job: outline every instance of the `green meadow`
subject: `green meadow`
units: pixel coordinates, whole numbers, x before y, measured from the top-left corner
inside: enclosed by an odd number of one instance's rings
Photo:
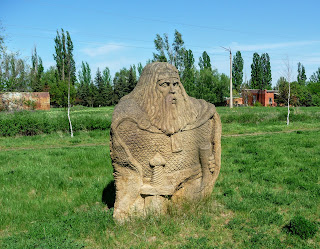
[[[114,195],[112,168],[109,153],[109,130],[113,108],[93,108],[75,107],[70,114],[75,128],[74,138],[70,138],[67,127],[64,122],[66,114],[65,109],[55,109],[45,112],[0,113],[0,233],[0,248],[320,248],[320,107],[291,108],[290,125],[286,125],[287,108],[242,107],[231,109],[225,107],[217,107],[223,125],[222,148],[222,167],[212,195],[206,199],[198,202],[186,202],[181,207],[171,206],[167,215],[132,219],[122,224],[116,223],[112,219]]]

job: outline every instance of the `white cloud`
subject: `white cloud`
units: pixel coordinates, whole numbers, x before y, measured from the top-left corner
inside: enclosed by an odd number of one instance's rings
[[[229,46],[225,46],[228,48],[230,47],[232,51],[251,52],[268,51],[278,49],[294,48],[313,45],[320,44],[320,40],[313,40],[309,41],[298,41],[292,42],[272,43],[252,44],[240,44],[237,42],[231,42]],[[208,53],[219,54],[225,53],[226,51],[221,47],[217,47],[212,49],[208,50]]]
[[[107,44],[105,44],[105,45],[93,48],[86,48],[82,49],[82,52],[91,57],[94,57],[109,54],[112,52],[122,50],[124,47],[125,46],[121,44],[109,43]]]
[[[253,51],[268,50],[284,48],[293,47],[297,47],[309,45],[318,44],[320,43],[320,41],[298,41],[296,42],[291,42],[275,43],[255,44],[241,45],[235,42],[231,43],[230,47],[234,50],[243,51]]]

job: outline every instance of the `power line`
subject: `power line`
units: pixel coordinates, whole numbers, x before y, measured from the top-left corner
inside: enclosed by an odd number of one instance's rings
[[[181,22],[176,22],[165,20],[154,18],[149,18],[138,16],[124,15],[126,14],[116,12],[112,12],[99,9],[99,10],[91,8],[87,8],[86,11],[94,13],[105,14],[118,17],[122,17],[139,20],[144,21],[153,22],[164,23],[183,26],[203,29],[216,30],[220,31],[236,33],[248,35],[265,35],[265,33],[243,31],[239,30],[216,26],[209,26],[199,25]],[[280,34],[273,34],[273,36],[280,38],[295,39],[296,37]],[[66,9],[64,8],[72,9],[73,11],[77,9],[81,12],[83,10],[74,5],[70,6],[64,4],[63,8]],[[38,4],[45,5],[51,5],[58,6],[57,4],[42,1],[42,2]]]
[[[120,47],[133,48],[142,49],[153,50],[156,48],[152,47],[140,46],[132,45],[120,44],[111,42],[109,43],[91,41],[87,41],[75,39],[73,39],[73,41],[84,44],[93,45],[107,45]],[[204,51],[207,51],[207,53],[216,57],[220,57],[224,56],[222,53],[212,52],[209,51],[213,49],[217,51],[218,46],[216,47],[203,47],[194,45],[190,45],[186,44],[186,47],[192,47],[202,49],[200,50],[193,50],[192,52],[195,54],[200,54]],[[37,35],[26,34],[8,33],[6,34],[10,35],[26,37],[32,37],[46,39],[53,39],[53,37]],[[294,54],[290,53],[291,58],[292,57],[307,58],[313,58],[316,56],[312,55],[308,55]],[[282,53],[268,52],[269,55],[276,56],[284,56],[288,54],[286,53]],[[259,51],[257,50],[238,50],[242,53],[253,53]],[[138,40],[126,38],[123,39],[125,39],[135,41],[142,41],[151,43],[151,41],[142,40]],[[52,32],[53,30],[44,29],[38,28],[31,28],[33,29],[47,31]],[[111,36],[104,36],[107,37],[113,37]],[[248,58],[252,58],[251,56]],[[242,56],[245,57],[247,56]]]

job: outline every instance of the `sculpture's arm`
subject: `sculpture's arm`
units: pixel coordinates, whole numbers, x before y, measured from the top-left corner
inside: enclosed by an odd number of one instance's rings
[[[122,140],[115,127],[111,127],[111,134],[110,152],[114,169],[114,175],[116,186],[116,198],[114,216],[117,220],[121,220],[127,217],[129,212],[129,208],[135,201],[139,197],[140,191],[142,184],[142,173],[141,166],[132,156],[129,150]]]

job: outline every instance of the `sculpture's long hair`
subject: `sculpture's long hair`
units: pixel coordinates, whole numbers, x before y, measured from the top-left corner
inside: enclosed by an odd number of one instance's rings
[[[149,64],[145,67],[135,88],[128,96],[128,98],[134,98],[142,110],[146,112],[150,120],[151,124],[161,130],[168,135],[175,133],[181,130],[196,119],[197,114],[182,84],[179,84],[180,89],[175,95],[177,102],[174,106],[168,102],[171,102],[163,96],[161,92],[156,89],[158,80],[168,77],[175,77],[179,78],[178,70],[171,64],[163,62],[156,62]]]

